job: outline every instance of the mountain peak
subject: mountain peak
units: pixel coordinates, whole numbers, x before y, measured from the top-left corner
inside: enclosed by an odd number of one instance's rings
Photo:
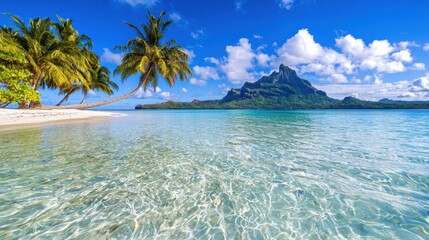
[[[269,76],[265,76],[253,83],[246,82],[241,89],[231,89],[228,94],[221,100],[225,102],[241,99],[248,99],[264,97],[265,98],[279,97],[284,98],[293,95],[316,95],[326,97],[326,93],[315,88],[307,80],[299,78],[296,71],[282,64],[281,64],[278,72],[274,72]]]

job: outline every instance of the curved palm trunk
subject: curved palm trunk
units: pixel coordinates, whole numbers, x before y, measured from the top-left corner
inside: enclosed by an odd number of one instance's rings
[[[75,90],[70,90],[60,102],[55,105],[55,106],[59,106],[65,101],[69,98],[69,97],[74,91]]]
[[[64,106],[48,107],[42,107],[42,109],[84,109],[102,106],[105,105],[118,101],[123,100],[130,97],[131,96],[136,94],[143,85],[143,81],[142,83],[140,83],[136,89],[129,93],[122,96],[98,102],[86,104],[77,104]]]
[[[85,101],[87,97],[87,92],[84,92],[84,96],[81,102],[79,103],[82,104],[85,102]]]
[[[122,96],[98,102],[86,104],[78,104],[63,106],[43,107],[41,108],[44,109],[48,110],[55,109],[84,109],[102,106],[105,105],[122,100],[123,100],[132,96],[133,95],[135,95],[144,84],[149,76],[150,72],[153,68],[149,68],[149,70],[145,73],[144,80],[140,82],[136,89],[129,93]]]

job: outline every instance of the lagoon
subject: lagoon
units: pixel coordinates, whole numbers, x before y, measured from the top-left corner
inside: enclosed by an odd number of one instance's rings
[[[316,111],[208,110],[148,111],[126,111],[127,117],[115,118],[62,125],[53,125],[0,133],[0,239],[147,239],[387,239],[429,239],[429,110],[334,110]]]

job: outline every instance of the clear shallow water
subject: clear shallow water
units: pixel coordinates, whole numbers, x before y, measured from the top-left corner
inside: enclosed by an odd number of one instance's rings
[[[429,111],[219,111],[149,111],[127,112],[127,117],[110,119],[105,121],[48,126],[18,131],[0,132],[0,239],[155,239],[419,239],[429,239]]]

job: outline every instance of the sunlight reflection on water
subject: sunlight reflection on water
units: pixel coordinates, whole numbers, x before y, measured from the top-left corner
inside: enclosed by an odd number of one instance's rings
[[[170,239],[187,238],[206,239],[373,239],[386,238],[409,239],[429,239],[429,111],[406,110],[402,111],[204,111],[185,111],[149,111],[127,112],[128,117],[111,119],[107,121],[50,126],[0,133],[0,238],[13,239],[31,238],[138,239],[147,238]]]

